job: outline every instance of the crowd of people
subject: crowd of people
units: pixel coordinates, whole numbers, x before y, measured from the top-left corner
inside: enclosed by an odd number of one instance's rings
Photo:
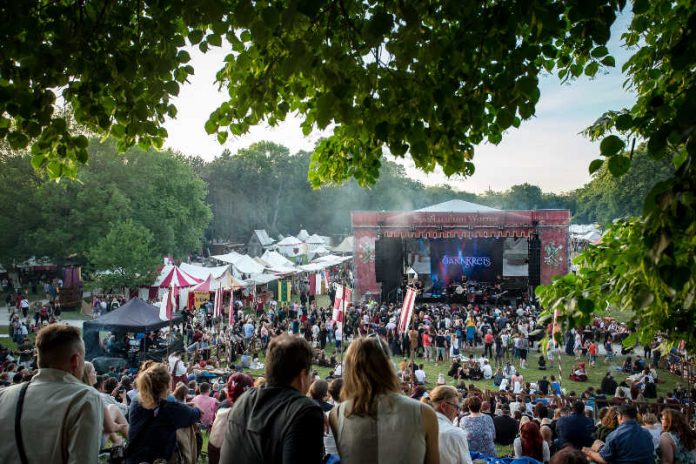
[[[187,314],[182,323],[166,336],[183,339],[185,350],[159,362],[149,361],[128,370],[98,372],[85,358],[79,330],[57,323],[46,323],[36,336],[36,356],[22,362],[6,350],[1,351],[0,428],[7,438],[0,448],[1,462],[94,462],[108,443],[112,462],[196,462],[202,451],[203,434],[208,436],[206,455],[209,462],[463,462],[496,457],[501,447],[511,447],[510,456],[554,463],[594,462],[621,463],[683,463],[696,461],[696,433],[693,428],[695,387],[677,388],[652,402],[662,360],[657,345],[627,352],[624,364],[613,366],[614,344],[629,332],[615,321],[596,318],[588,327],[563,334],[563,345],[542,355],[536,342],[554,327],[540,324],[535,306],[419,305],[409,330],[403,334],[396,333],[400,307],[369,302],[347,308],[342,325],[332,322],[331,308],[270,301],[256,312],[237,307],[234,326],[224,329],[207,306]],[[601,385],[570,392],[556,367],[562,352],[576,359],[576,368],[564,375],[587,380],[586,368],[608,361]],[[436,363],[442,370],[435,380],[426,377],[425,362]],[[530,362],[549,373],[533,379],[526,375]],[[314,366],[328,367],[329,374],[321,379]],[[29,431],[48,428],[50,433],[38,435]],[[486,380],[487,388],[476,387],[477,380]],[[49,418],[41,406],[51,404]]]

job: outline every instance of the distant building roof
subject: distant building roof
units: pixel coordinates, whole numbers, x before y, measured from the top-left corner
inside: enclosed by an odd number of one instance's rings
[[[416,212],[451,212],[460,213],[483,212],[493,212],[500,211],[498,209],[461,200],[455,199],[416,210]]]
[[[254,233],[257,237],[262,246],[267,246],[272,244],[276,241],[270,237],[265,230],[254,230]]]

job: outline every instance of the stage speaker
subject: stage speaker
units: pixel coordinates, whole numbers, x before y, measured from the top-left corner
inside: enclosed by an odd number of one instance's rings
[[[528,241],[528,267],[529,285],[533,287],[540,285],[541,281],[541,242],[538,235],[533,235]]]
[[[403,247],[401,238],[382,238],[375,241],[375,273],[377,282],[394,282],[399,283],[401,279],[401,275],[403,262]]]

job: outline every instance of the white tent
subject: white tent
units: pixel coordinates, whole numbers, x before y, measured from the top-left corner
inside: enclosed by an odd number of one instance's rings
[[[244,281],[247,287],[250,287],[258,285],[263,285],[268,283],[279,279],[281,277],[271,274],[267,274],[259,273],[257,274],[252,274],[250,278]]]
[[[261,274],[265,267],[258,263],[252,258],[247,255],[243,255],[235,252],[231,252],[224,255],[214,255],[213,258],[226,263],[232,264],[233,271],[245,274]]]
[[[481,205],[465,201],[455,199],[427,207],[415,210],[417,212],[453,212],[458,213],[481,212],[495,212],[500,210],[483,205]]]
[[[288,236],[276,243],[275,246],[279,253],[287,257],[293,257],[307,253],[306,252],[306,247],[304,243],[297,238],[292,236]]]
[[[186,263],[182,263],[179,268],[188,274],[199,279],[204,280],[210,275],[213,279],[217,279],[223,275],[229,268],[229,265],[220,266],[214,267],[208,267]]]
[[[261,257],[262,260],[272,266],[289,267],[294,267],[294,263],[277,252],[268,250]]]
[[[307,230],[303,229],[298,233],[297,238],[302,241],[306,241],[306,239],[310,236]]]
[[[333,249],[334,253],[345,254],[352,254],[354,250],[354,236],[346,236],[343,240],[338,246]]]

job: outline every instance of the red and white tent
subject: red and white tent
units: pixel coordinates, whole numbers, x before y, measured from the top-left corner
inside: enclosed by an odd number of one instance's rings
[[[183,271],[176,266],[170,265],[166,265],[162,270],[154,285],[155,287],[164,288],[169,288],[173,287],[177,288],[193,286],[202,282],[202,280],[194,277]]]
[[[205,280],[191,288],[190,291],[197,292],[210,292],[215,290],[214,286],[212,284],[212,275],[208,275],[208,276]]]

